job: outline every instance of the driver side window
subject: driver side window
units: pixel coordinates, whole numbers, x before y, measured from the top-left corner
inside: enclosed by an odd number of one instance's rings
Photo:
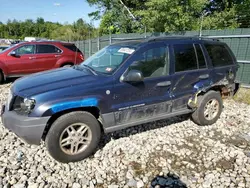
[[[152,48],[146,51],[139,55],[137,59],[130,65],[129,70],[140,70],[145,78],[156,77],[164,76],[169,75],[169,48],[164,46],[162,47],[160,47]]]
[[[26,45],[22,46],[16,49],[15,52],[17,55],[33,54],[35,53],[35,45]]]

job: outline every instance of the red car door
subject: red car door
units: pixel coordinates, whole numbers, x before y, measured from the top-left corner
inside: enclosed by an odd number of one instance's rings
[[[37,44],[36,47],[36,61],[35,63],[38,69],[38,71],[42,71],[47,70],[54,68],[56,63],[61,56],[62,50],[53,45],[43,44]]]
[[[9,70],[9,76],[23,75],[32,73],[34,72],[36,68],[34,65],[34,61],[36,60],[35,53],[35,45],[31,45],[27,44],[29,45],[24,45],[17,48],[10,52],[7,56],[5,60],[8,68]]]

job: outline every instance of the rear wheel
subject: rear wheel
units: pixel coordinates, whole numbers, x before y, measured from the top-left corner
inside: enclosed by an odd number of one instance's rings
[[[69,162],[74,162],[82,160],[88,157],[94,152],[98,145],[100,139],[101,133],[100,125],[96,119],[93,115],[87,112],[71,112],[60,117],[53,123],[47,135],[45,140],[46,146],[51,156],[58,161],[66,163]]]
[[[65,64],[61,67],[67,68],[65,67],[72,67],[74,65],[72,64],[68,63],[70,64]]]
[[[200,96],[199,95],[198,102],[198,107],[194,113],[192,114],[192,118],[195,123],[201,125],[210,125],[216,122],[219,118],[222,111],[223,105],[222,99],[220,93],[215,91],[210,91],[205,94],[206,95]]]

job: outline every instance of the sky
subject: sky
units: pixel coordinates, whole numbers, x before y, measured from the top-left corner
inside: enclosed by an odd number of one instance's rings
[[[15,19],[20,21],[24,21],[26,19],[31,19],[36,20],[37,17],[42,17],[46,21],[58,22],[63,24],[67,22],[72,23],[78,19],[81,18],[88,23],[91,21],[87,14],[97,10],[97,8],[93,6],[89,6],[89,4],[84,0],[28,0],[0,0],[0,22],[6,23],[8,19]],[[99,21],[94,21],[93,24],[98,27]]]

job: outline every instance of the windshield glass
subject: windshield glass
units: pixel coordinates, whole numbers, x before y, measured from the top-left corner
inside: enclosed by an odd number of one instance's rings
[[[0,53],[8,49],[10,47],[8,46],[0,46]]]
[[[13,48],[19,44],[13,44],[15,45],[4,46],[0,46],[0,53],[2,53],[12,48]],[[1,47],[3,47],[2,49],[1,51]]]
[[[135,50],[135,48],[133,47],[113,46],[108,46],[99,51],[98,52],[87,59],[82,63],[82,66],[85,66],[84,65],[89,67],[96,72],[107,74],[111,74],[119,67],[122,62],[132,54]]]

